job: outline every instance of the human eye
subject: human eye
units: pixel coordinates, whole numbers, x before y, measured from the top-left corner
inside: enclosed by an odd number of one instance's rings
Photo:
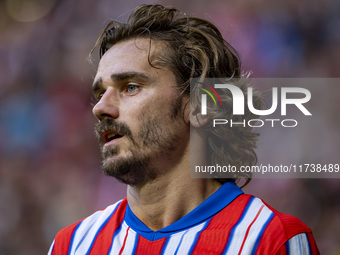
[[[101,93],[98,93],[94,96],[97,101],[100,101],[104,94],[104,92],[99,92]]]
[[[135,84],[127,84],[126,89],[126,93],[129,94],[136,94],[140,88],[140,86]]]

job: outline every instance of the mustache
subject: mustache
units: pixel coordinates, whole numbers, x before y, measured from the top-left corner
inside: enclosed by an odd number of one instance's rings
[[[133,141],[132,134],[132,133],[129,127],[124,123],[118,122],[111,118],[105,118],[99,122],[95,124],[95,129],[94,127],[95,134],[100,143],[104,143],[105,142],[103,137],[102,134],[104,132],[114,131],[115,132],[125,136]]]

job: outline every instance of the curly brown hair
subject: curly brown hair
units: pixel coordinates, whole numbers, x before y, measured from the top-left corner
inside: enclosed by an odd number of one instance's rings
[[[195,77],[202,81],[206,78],[232,78],[238,80],[235,84],[246,94],[248,84],[244,81],[237,52],[233,48],[224,38],[215,25],[206,20],[188,16],[173,8],[166,8],[161,5],[141,5],[131,13],[127,22],[123,23],[116,21],[111,21],[100,35],[92,51],[100,44],[100,58],[115,44],[122,41],[141,37],[150,39],[150,48],[152,41],[161,41],[167,45],[165,52],[157,57],[157,64],[169,68],[174,74],[177,80],[178,89],[182,95],[191,95],[190,80]],[[254,165],[258,161],[255,152],[257,136],[250,127],[218,127],[214,128],[208,127],[209,133],[207,146],[210,157],[209,164],[232,165],[239,167],[243,165]],[[238,122],[241,116],[232,116],[232,97],[229,91],[225,91],[220,95],[224,103],[223,107],[214,110],[213,118],[228,118]],[[241,177],[246,179],[245,186],[251,179],[251,174],[245,173],[244,175],[214,176],[221,183],[228,181],[237,180]],[[257,95],[253,95],[254,107],[261,110],[263,102]],[[247,120],[257,117],[248,111],[241,117]],[[149,56],[149,64],[154,66],[151,61]]]

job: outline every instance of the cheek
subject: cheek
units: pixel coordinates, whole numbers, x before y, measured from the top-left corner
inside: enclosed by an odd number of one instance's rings
[[[139,108],[140,115],[142,120],[147,116],[150,118],[164,118],[169,115],[169,113],[171,109],[171,98],[158,97],[156,98],[150,99]]]
[[[146,123],[156,116],[157,115],[158,107],[157,107],[152,103],[154,102],[148,102],[148,103],[140,107],[138,110],[139,113],[137,117],[138,121],[138,123]]]

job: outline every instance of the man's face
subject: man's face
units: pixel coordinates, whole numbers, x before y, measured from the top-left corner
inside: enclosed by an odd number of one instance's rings
[[[136,185],[155,178],[171,164],[175,164],[179,156],[183,153],[189,138],[189,126],[185,122],[183,117],[182,106],[183,99],[176,89],[176,81],[173,73],[168,69],[163,67],[157,68],[151,66],[148,61],[148,55],[152,61],[154,56],[161,53],[166,44],[152,41],[151,48],[149,39],[134,39],[120,42],[111,47],[104,55],[99,64],[93,87],[93,92],[98,101],[93,110],[94,115],[100,120],[96,127],[96,132],[101,148],[103,159],[103,167],[106,174],[113,176],[125,183],[132,185]]]

